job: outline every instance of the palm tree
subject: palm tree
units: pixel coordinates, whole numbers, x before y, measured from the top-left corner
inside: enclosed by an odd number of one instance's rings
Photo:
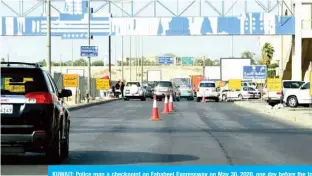
[[[251,64],[254,65],[256,64],[256,62],[254,58],[253,58],[255,55],[256,54],[250,51],[244,51],[241,55],[242,59],[243,58],[251,59]]]
[[[271,62],[275,51],[273,46],[269,43],[265,43],[262,48],[262,63],[264,64],[268,67],[269,66]]]

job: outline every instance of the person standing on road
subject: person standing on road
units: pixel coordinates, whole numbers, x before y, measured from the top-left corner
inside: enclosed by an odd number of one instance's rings
[[[121,82],[121,86],[120,86],[122,97],[124,97],[124,88],[125,86],[123,80]]]

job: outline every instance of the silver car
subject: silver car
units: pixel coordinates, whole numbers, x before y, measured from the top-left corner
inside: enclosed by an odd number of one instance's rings
[[[153,90],[153,85],[146,83],[142,85],[144,86],[143,87],[146,91],[146,97],[149,98],[153,99],[153,92],[152,88]]]
[[[159,81],[155,84],[155,88],[153,89],[154,95],[156,95],[157,100],[162,101],[162,100],[165,96],[166,95],[170,95],[171,92],[173,92],[173,101],[180,101],[180,94],[179,89],[173,82],[169,81]]]
[[[132,82],[128,82],[125,87],[124,90],[124,100],[126,101],[130,99],[140,99],[142,101],[146,101],[146,91],[140,83],[141,82],[137,82],[133,81]]]

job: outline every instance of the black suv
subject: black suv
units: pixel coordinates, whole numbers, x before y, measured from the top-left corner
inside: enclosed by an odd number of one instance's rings
[[[1,62],[1,150],[2,148],[1,155],[6,154],[12,154],[30,152],[45,153],[45,155],[51,163],[58,163],[68,156],[69,144],[70,115],[68,110],[63,106],[63,98],[72,96],[71,90],[63,89],[60,93],[53,79],[49,73],[43,70],[39,64],[24,63],[18,62]]]

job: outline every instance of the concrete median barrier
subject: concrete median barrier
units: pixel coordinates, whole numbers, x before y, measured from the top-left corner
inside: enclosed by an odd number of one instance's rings
[[[67,105],[65,106],[69,109],[67,110],[76,110],[86,108],[93,106],[99,105],[115,101],[120,100],[120,98],[110,98],[112,99],[108,99],[96,100],[92,101],[89,103],[84,103],[71,105]]]
[[[258,113],[265,114],[271,117],[288,124],[293,125],[299,126],[312,129],[312,108],[301,108],[297,110],[289,108],[268,108],[267,104],[263,102],[247,102],[238,101],[233,103],[238,106]]]

